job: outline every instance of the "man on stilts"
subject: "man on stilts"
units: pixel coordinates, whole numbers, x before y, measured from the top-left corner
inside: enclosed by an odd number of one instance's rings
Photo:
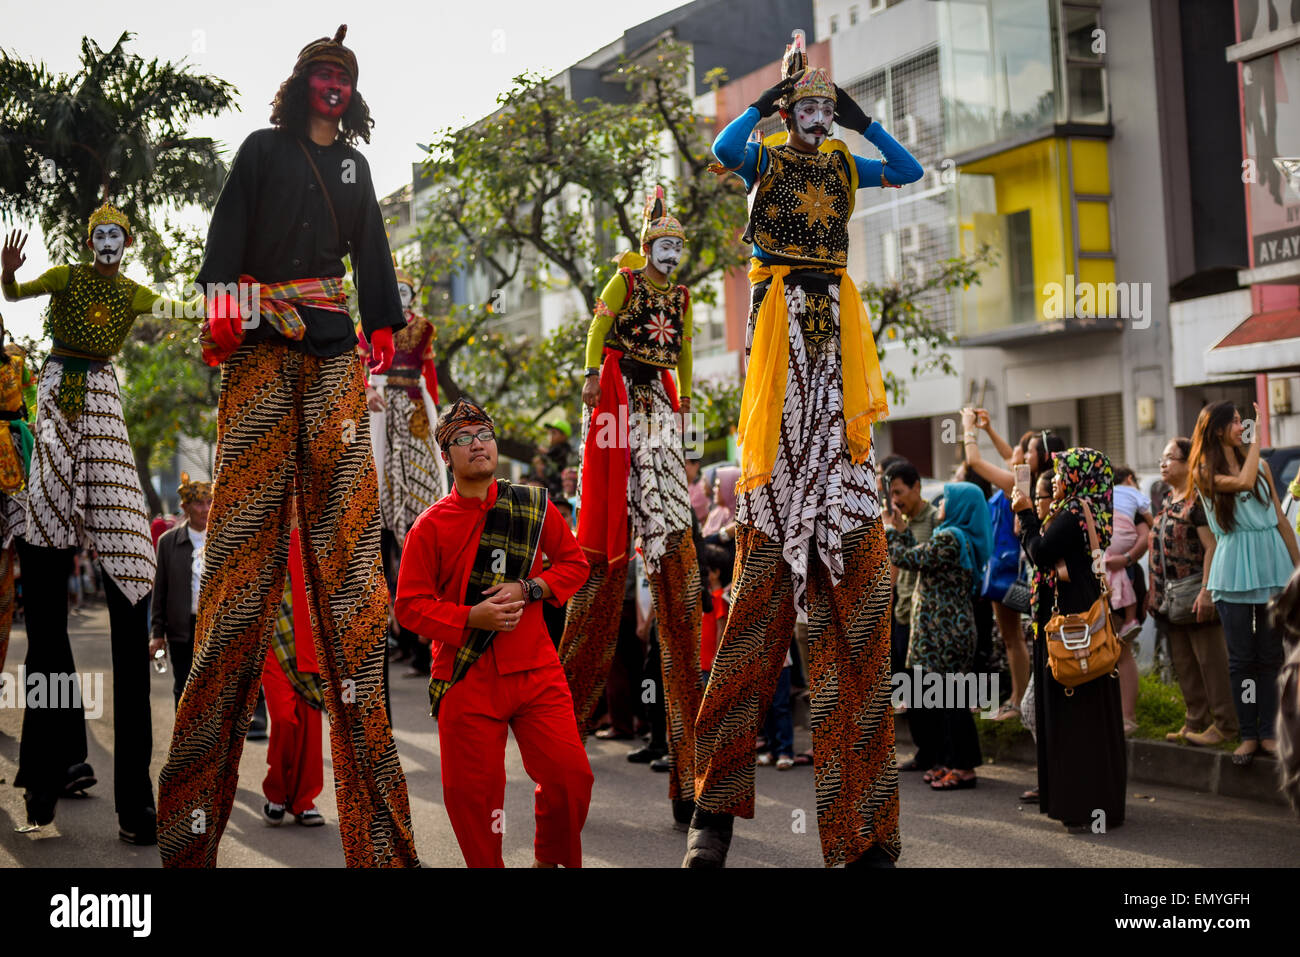
[[[27,489],[14,495],[23,505],[15,533],[22,572],[28,641],[26,672],[29,683],[76,673],[67,628],[67,583],[77,548],[93,545],[104,569],[112,645],[114,717],[114,793],[121,840],[138,845],[155,844],[155,812],[149,763],[153,746],[149,691],[147,599],[153,585],[156,563],[147,507],[123,415],[117,378],[111,359],[121,349],[138,315],[156,313],[182,319],[202,304],[172,302],[120,274],[121,260],[133,238],[126,215],[106,203],[91,215],[86,235],[95,261],[54,267],[30,282],[17,284],[15,273],[24,261],[25,235],[13,232],[5,242],[0,286],[9,301],[40,295],[51,296],[45,324],[53,346],[40,374],[34,446]],[[25,709],[16,786],[24,786],[28,829],[52,822],[58,798],[97,783],[87,758],[84,710],[80,700]]]
[[[754,817],[755,731],[767,710],[794,630],[797,609],[808,611],[813,749],[819,832],[824,862],[890,866],[900,853],[897,776],[890,691],[890,572],[877,495],[871,425],[888,413],[869,317],[847,269],[848,225],[858,187],[902,185],[921,177],[917,162],[819,69],[809,69],[801,32],[797,31],[782,63],[782,80],[726,128],[713,144],[722,169],[734,171],[754,193],[746,237],[753,242],[752,306],[747,333],[747,372],[739,426],[742,465],[737,504],[736,564],[730,613],[696,723],[696,803],[684,867],[724,867],[735,816]],[[833,120],[862,134],[883,152],[885,161],[863,159],[827,136]],[[779,107],[787,129],[760,143],[747,141],[758,121]]]
[[[592,412],[584,418],[578,540],[593,568],[589,580],[569,603],[560,653],[573,697],[579,729],[585,734],[608,674],[617,642],[630,548],[638,542],[649,576],[659,632],[667,714],[669,754],[674,763],[669,789],[675,820],[684,829],[694,810],[693,727],[700,700],[700,579],[691,528],[691,511],[679,414],[690,413],[692,316],[688,289],[669,280],[679,264],[686,236],[681,224],[666,213],[663,188],[658,186],[646,204],[641,235],[642,255],[628,254],[600,296],[588,336],[583,401]],[[678,371],[675,387],[668,369]]]
[[[417,866],[406,785],[384,703],[383,670],[389,601],[380,560],[380,516],[362,366],[343,288],[343,256],[350,255],[361,315],[378,373],[386,369],[393,355],[393,330],[405,327],[385,230],[367,163],[351,144],[370,135],[369,111],[355,87],[358,62],[338,33],[306,45],[274,101],[270,129],[255,132],[242,143],[214,210],[199,282],[206,289],[237,282],[244,299],[257,299],[247,321],[229,293],[209,296],[209,334],[204,358],[223,363],[219,403],[217,461],[191,674],[178,707],[171,749],[160,779],[159,840],[164,866],[213,866],[235,796],[239,761],[284,588],[291,511],[296,511],[302,539],[307,599],[327,710],[342,844],[348,866]]]
[[[433,438],[437,425],[438,382],[433,349],[434,329],[430,321],[415,311],[415,280],[394,258],[397,287],[407,325],[394,335],[394,360],[385,374],[371,374],[366,390],[371,436],[379,484],[380,511],[383,524],[382,553],[390,597],[395,596],[398,569],[406,535],[420,514],[448,493],[446,471]],[[398,626],[398,649],[410,658],[411,674],[429,675],[430,645],[418,635]],[[363,331],[359,348],[364,359],[370,360],[369,344]]]

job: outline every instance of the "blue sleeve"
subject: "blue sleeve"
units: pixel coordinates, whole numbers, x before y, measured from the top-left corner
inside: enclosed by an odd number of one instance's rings
[[[749,188],[758,177],[759,144],[749,142],[749,137],[760,118],[758,110],[751,106],[730,123],[715,139],[712,149],[720,164],[739,175]]]
[[[919,180],[924,172],[921,166],[904,146],[900,145],[878,122],[873,121],[865,133],[866,139],[878,148],[884,157],[884,161],[854,156],[861,188],[881,185],[882,171],[886,171],[885,178],[889,185],[902,186]]]

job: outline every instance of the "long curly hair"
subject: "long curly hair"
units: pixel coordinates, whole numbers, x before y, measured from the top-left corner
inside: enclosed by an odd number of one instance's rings
[[[270,121],[273,126],[305,137],[309,129],[309,93],[307,72],[294,73],[281,84],[272,102]],[[341,118],[341,130],[340,137],[348,146],[354,146],[359,139],[369,144],[370,132],[374,125],[368,106],[358,90],[354,88],[347,108]]]
[[[1236,529],[1235,507],[1236,497],[1233,492],[1216,491],[1213,482],[1215,475],[1231,475],[1228,461],[1222,446],[1225,436],[1232,425],[1237,411],[1233,402],[1225,400],[1206,405],[1198,415],[1188,455],[1188,473],[1186,494],[1190,497],[1198,491],[1212,503],[1216,520],[1225,533]],[[1250,493],[1258,502],[1265,503],[1266,499],[1258,485]]]

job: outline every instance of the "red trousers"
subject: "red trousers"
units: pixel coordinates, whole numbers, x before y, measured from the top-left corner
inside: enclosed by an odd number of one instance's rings
[[[498,675],[494,652],[491,647],[444,696],[439,707],[438,724],[444,803],[468,867],[503,867],[502,846],[506,825],[504,802],[506,780],[504,766],[507,731],[513,731],[526,771],[535,784],[535,858],[543,863],[581,867],[581,833],[588,811],[594,778],[578,733],[573,704],[563,669],[559,663],[512,674]]]
[[[270,721],[270,734],[268,752],[268,772],[263,784],[263,793],[269,802],[285,805],[290,813],[297,815],[313,807],[323,788],[322,714],[309,705],[294,689],[285,675],[272,649],[268,653],[263,670],[262,682]]]

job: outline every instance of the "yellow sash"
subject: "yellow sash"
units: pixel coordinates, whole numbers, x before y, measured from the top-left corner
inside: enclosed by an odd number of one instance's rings
[[[741,408],[737,438],[741,446],[741,476],[737,492],[751,491],[769,482],[777,454],[788,374],[789,348],[788,328],[789,320],[783,282],[791,267],[784,265],[769,266],[754,258],[749,275],[751,286],[772,279],[757,314]],[[870,320],[855,284],[843,268],[829,271],[840,277],[839,313],[844,413],[850,457],[855,464],[865,462],[871,450],[871,424],[888,416],[888,406]]]

